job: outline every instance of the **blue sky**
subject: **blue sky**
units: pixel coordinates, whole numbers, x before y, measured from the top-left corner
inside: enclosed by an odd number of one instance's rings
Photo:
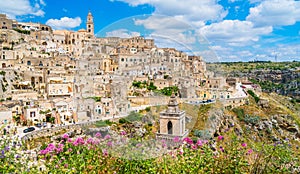
[[[280,61],[290,61],[295,60],[300,61],[300,0],[253,0],[61,0],[12,0],[8,1],[4,0],[0,0],[0,12],[5,13],[11,18],[23,21],[41,22],[50,25],[55,29],[60,29],[77,30],[85,27],[86,15],[90,9],[94,17],[95,27],[95,32],[100,36],[116,36],[127,37],[139,35],[156,39],[159,46],[168,47],[175,47],[180,50],[187,51],[190,49],[193,53],[201,55],[208,61],[236,61],[269,60],[274,61],[275,57]]]

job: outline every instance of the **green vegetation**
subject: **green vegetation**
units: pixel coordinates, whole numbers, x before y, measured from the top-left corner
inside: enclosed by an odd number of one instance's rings
[[[179,89],[178,88],[177,86],[172,86],[170,87],[164,87],[163,89],[159,90],[159,92],[167,96],[171,96],[173,92],[176,93],[177,93]]]
[[[232,110],[237,116],[239,120],[243,120],[245,117],[245,113],[243,109],[241,108],[233,108]]]
[[[48,109],[44,111],[42,110],[39,111],[39,114],[47,114],[51,112],[51,111],[52,110]]]
[[[0,75],[5,76],[6,72],[4,71],[0,71]]]
[[[151,83],[150,81],[150,85],[146,88],[149,90],[156,90],[157,88],[152,81]]]
[[[124,117],[124,119],[125,119],[129,122],[131,122],[140,121],[142,117],[142,114],[132,111],[132,113],[131,111],[127,117]]]
[[[207,63],[208,69],[216,70],[217,67],[218,69],[228,73],[233,71],[246,72],[254,70],[282,70],[293,69],[299,67],[300,67],[300,62],[295,61],[291,62],[275,62],[268,61],[264,62],[229,62],[211,63]]]
[[[17,28],[12,29],[20,33],[30,35],[31,32],[26,30],[22,30]]]
[[[269,81],[258,81],[254,79],[249,79],[252,83],[257,84],[259,84],[263,90],[271,91],[275,89],[282,89],[284,88],[284,84],[280,83],[276,83]]]
[[[109,120],[104,120],[106,121],[101,120],[99,122],[98,120],[95,124],[96,127],[103,127],[110,126],[114,123]]]
[[[247,91],[248,93],[249,94],[254,98],[256,103],[258,103],[260,99],[252,90],[249,90]]]
[[[102,136],[99,132],[95,137],[83,138],[85,137],[70,138],[66,134],[62,136],[63,141],[47,144],[38,148],[38,152],[37,165],[28,165],[35,159],[23,154],[27,151],[24,145],[13,146],[11,142],[14,139],[1,139],[1,146],[2,152],[0,160],[0,172],[3,173],[154,173],[256,173],[298,173],[300,165],[299,151],[293,150],[293,147],[287,142],[283,141],[279,143],[250,141],[250,140],[238,137],[231,131],[228,133],[213,139],[212,141],[186,138],[182,140],[177,138],[173,140],[178,146],[167,150],[166,142],[158,142],[154,146],[158,155],[150,157],[154,153],[149,151],[143,153],[145,149],[150,149],[153,144],[143,143],[136,139],[128,138],[130,134],[126,134],[126,132],[119,132],[120,138],[115,139],[109,135]],[[45,167],[41,172],[40,168],[41,164]]]
[[[96,102],[100,102],[101,101],[101,97],[95,96],[93,97],[89,97],[92,99]]]

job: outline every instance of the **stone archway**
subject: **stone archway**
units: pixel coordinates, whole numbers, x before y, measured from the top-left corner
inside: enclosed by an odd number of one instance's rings
[[[173,132],[173,126],[171,121],[169,121],[167,125],[168,133],[169,134],[171,134],[172,136]]]

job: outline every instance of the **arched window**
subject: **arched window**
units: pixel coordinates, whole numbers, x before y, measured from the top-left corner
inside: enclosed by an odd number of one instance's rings
[[[168,133],[169,134],[173,134],[172,126],[173,128],[172,123],[170,120],[167,125]]]

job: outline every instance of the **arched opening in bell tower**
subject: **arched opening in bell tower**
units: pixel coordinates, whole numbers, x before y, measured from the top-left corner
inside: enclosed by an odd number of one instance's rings
[[[171,121],[169,121],[167,125],[168,130],[168,134],[173,134],[173,126]]]

